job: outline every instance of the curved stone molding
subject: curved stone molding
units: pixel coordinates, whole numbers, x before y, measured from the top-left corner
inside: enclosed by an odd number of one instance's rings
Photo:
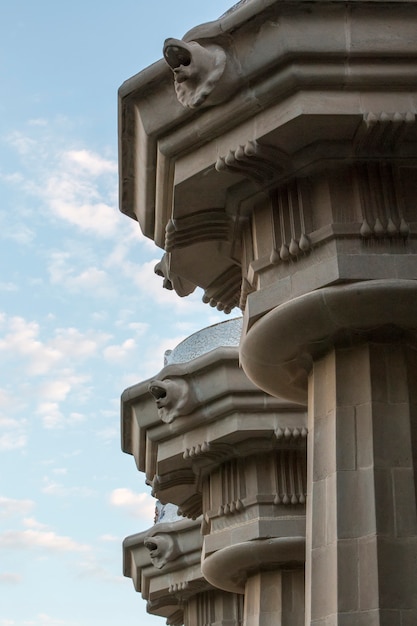
[[[185,107],[195,109],[205,105],[217,104],[227,97],[222,91],[216,95],[216,89],[225,70],[227,60],[225,51],[218,45],[213,44],[201,45],[195,41],[187,42],[172,38],[168,38],[164,43],[163,52],[165,60],[173,72],[175,89],[178,101]]]
[[[156,264],[154,270],[155,274],[163,278],[163,287],[169,290],[174,290],[180,297],[184,297],[193,293],[196,287],[193,283],[175,274],[170,271],[170,255],[166,253],[162,256],[161,261]]]
[[[417,280],[370,280],[347,285],[340,285],[323,288],[293,299],[275,308],[251,326],[241,344],[240,361],[244,370],[250,379],[262,389],[270,394],[290,399],[296,402],[305,403],[307,399],[307,372],[311,369],[312,359],[325,353],[337,342],[390,334],[403,330],[413,332],[417,331]]]
[[[239,543],[217,551],[208,556],[202,555],[202,572],[206,580],[218,588],[229,592],[244,593],[248,573],[265,569],[272,565],[276,568],[297,564],[302,565],[305,559],[305,537],[289,537],[283,538],[275,537],[267,539],[261,539]]]
[[[259,184],[264,185],[273,180],[278,174],[282,174],[288,165],[288,156],[273,146],[264,145],[255,140],[250,140],[234,149],[230,149],[226,156],[219,156],[216,162],[215,167],[218,172],[223,172],[225,171],[242,175],[253,180]]]
[[[192,382],[179,377],[175,377],[162,380],[154,379],[148,384],[148,389],[155,401],[160,419],[166,423],[172,423],[177,417],[188,415],[195,409],[198,403],[194,388]]]
[[[210,210],[202,213],[169,220],[166,227],[165,248],[167,252],[189,246],[206,241],[227,241],[231,235],[231,230],[233,223],[230,217],[225,214],[223,210]]]

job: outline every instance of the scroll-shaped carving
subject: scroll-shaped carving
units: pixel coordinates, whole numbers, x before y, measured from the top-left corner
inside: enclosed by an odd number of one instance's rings
[[[163,475],[155,475],[150,484],[152,490],[151,492],[152,496],[158,499],[166,499],[162,497],[164,491],[174,488],[180,485],[195,485],[196,480],[192,469],[188,468],[179,469]],[[178,515],[184,515],[177,509]]]
[[[148,384],[148,389],[152,396],[154,397],[160,419],[165,423],[172,423],[177,417],[188,415],[196,408],[198,403],[192,383],[180,377],[175,377],[162,380],[153,380]]]
[[[356,168],[356,178],[359,191],[362,214],[362,222],[359,234],[365,239],[374,238],[381,239],[398,237],[406,240],[410,233],[410,227],[404,216],[403,195],[401,191],[401,182],[397,168],[393,164],[377,163],[368,163]]]
[[[205,291],[202,299],[204,303],[207,303],[221,311],[223,311],[228,314],[234,308],[239,305],[241,292],[242,276],[241,269],[238,265],[233,265],[211,283]]]
[[[369,112],[364,114],[362,123],[359,127],[355,139],[355,147],[358,154],[365,153],[367,154],[375,152],[381,153],[392,152],[403,139],[411,126],[415,124],[416,115],[412,111],[403,113],[397,112],[392,113],[380,112],[379,113]]]
[[[158,526],[154,526],[144,538],[144,545],[149,552],[150,557],[153,564],[156,568],[161,569],[169,562],[174,560],[179,557],[181,553],[175,533],[159,532]]]
[[[231,233],[232,219],[221,210],[210,210],[180,218],[169,220],[166,227],[165,244],[165,248],[168,252],[202,242],[215,240],[226,241],[230,238]]]
[[[287,155],[275,147],[261,144],[255,140],[249,140],[245,145],[241,145],[234,149],[230,149],[226,156],[219,156],[215,165],[216,170],[220,172],[227,171],[239,174],[251,179],[258,184],[263,185],[271,181],[286,169],[288,160]]]
[[[166,253],[163,256],[160,262],[156,264],[154,270],[157,275],[163,278],[163,287],[169,290],[174,290],[181,298],[189,295],[196,289],[196,285],[189,281],[175,274],[170,271],[170,255]]]
[[[221,80],[226,68],[227,59],[225,51],[220,46],[213,44],[201,45],[194,41],[187,43],[181,40],[170,38],[164,42],[163,53],[165,60],[173,72],[176,95],[179,102],[185,107],[195,109],[205,105],[217,104],[228,96],[227,89],[221,89]]]

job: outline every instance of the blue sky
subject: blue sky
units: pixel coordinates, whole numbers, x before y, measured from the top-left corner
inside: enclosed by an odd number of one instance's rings
[[[146,614],[145,604],[129,580],[122,577],[121,539],[146,529],[152,524],[154,504],[131,457],[120,452],[119,397],[123,389],[158,372],[162,368],[164,351],[198,329],[225,318],[201,303],[201,292],[183,300],[163,289],[152,268],[162,253],[143,237],[136,223],[119,213],[117,203],[117,90],[121,83],[159,58],[165,37],[181,37],[190,27],[216,18],[234,3],[222,1],[144,1],[61,0],[15,0],[3,5],[0,26],[0,453],[0,626],[125,626],[156,626],[166,621]]]

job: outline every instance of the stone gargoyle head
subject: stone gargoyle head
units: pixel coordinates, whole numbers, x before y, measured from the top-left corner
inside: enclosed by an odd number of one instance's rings
[[[203,46],[194,41],[188,43],[174,38],[170,38],[165,41],[163,51],[165,60],[173,72],[174,76],[175,89],[178,101],[185,107],[192,109],[200,108],[203,104],[209,105],[216,104],[225,99],[224,91],[216,92],[225,71],[227,59],[224,49],[215,44],[208,44]]]
[[[165,253],[159,262],[155,265],[154,270],[155,274],[163,278],[163,288],[170,290],[174,290],[181,297],[187,296],[195,290],[196,286],[188,280],[184,279],[170,271],[169,255]]]
[[[160,532],[153,530],[144,539],[144,545],[149,552],[152,563],[156,568],[161,569],[169,562],[174,560],[180,556],[180,549],[175,534]]]
[[[190,414],[197,407],[197,400],[193,385],[185,379],[180,377],[174,377],[161,380],[152,380],[148,386],[148,390],[154,398],[158,409],[158,414],[161,420],[166,423],[171,423],[178,417]]]

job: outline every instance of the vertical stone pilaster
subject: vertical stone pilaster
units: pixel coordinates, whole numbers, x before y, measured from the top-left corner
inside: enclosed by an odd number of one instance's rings
[[[309,429],[306,582],[307,595],[306,622],[307,626],[401,626],[405,623],[417,623],[417,579],[415,572],[417,561],[417,528],[412,433],[415,429],[410,391],[409,349],[400,343],[367,344],[336,349],[314,363],[309,382]]]
[[[298,570],[280,570],[259,572],[247,579],[245,589],[245,597],[244,626],[304,626],[304,570]]]

